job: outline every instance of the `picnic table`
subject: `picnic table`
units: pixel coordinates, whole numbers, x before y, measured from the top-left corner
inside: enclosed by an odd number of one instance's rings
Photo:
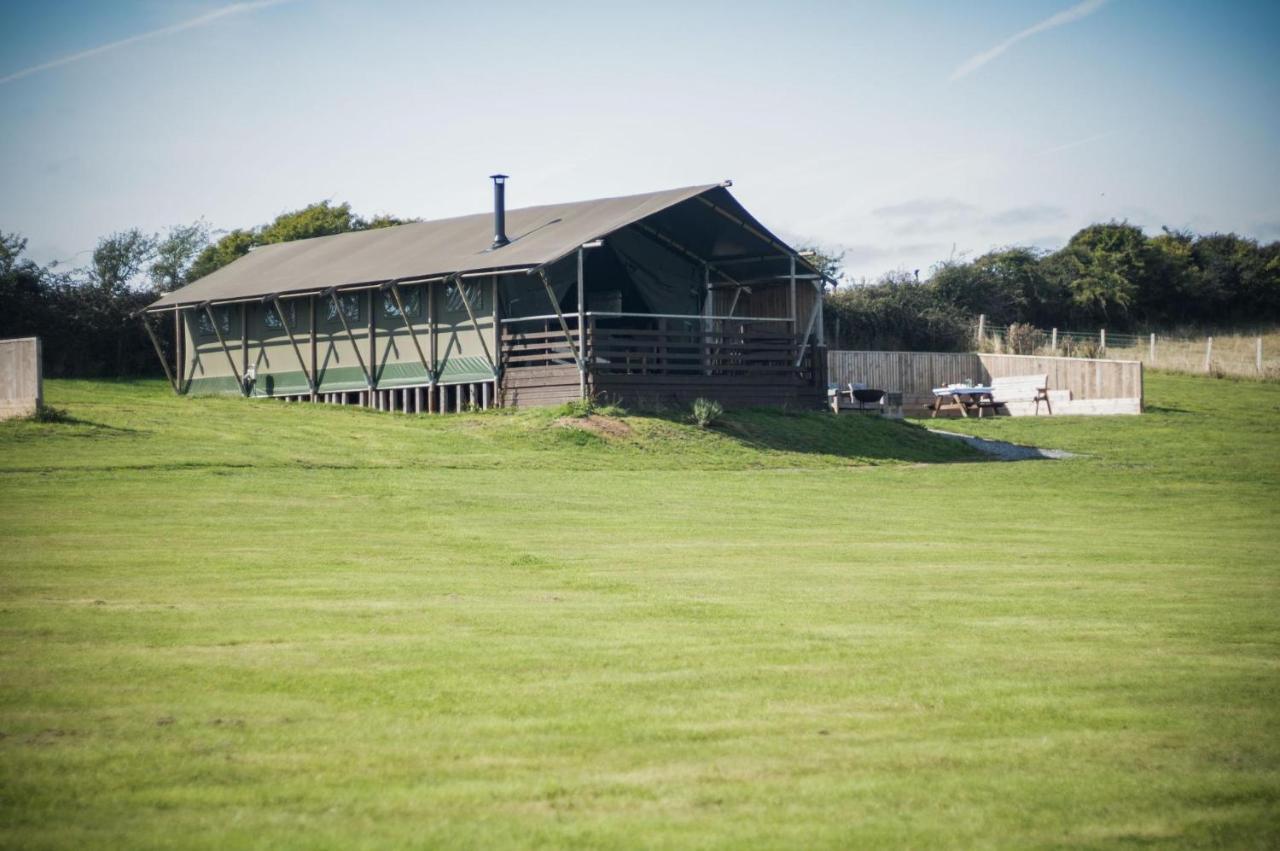
[[[969,411],[976,409],[978,417],[982,418],[984,407],[992,407],[995,388],[990,386],[950,386],[931,390],[934,396],[931,417],[935,419],[940,410],[959,410],[963,417],[969,417]]]

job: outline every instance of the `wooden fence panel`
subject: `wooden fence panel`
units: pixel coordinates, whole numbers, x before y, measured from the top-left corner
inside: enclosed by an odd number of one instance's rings
[[[863,383],[870,387],[903,394],[905,405],[924,404],[931,400],[933,388],[966,381],[985,384],[998,377],[1047,374],[1050,390],[1069,390],[1073,400],[1138,400],[1140,406],[1143,393],[1142,364],[1138,362],[1056,357],[966,353],[843,351],[832,350],[828,353],[829,379],[842,387],[850,383]]]

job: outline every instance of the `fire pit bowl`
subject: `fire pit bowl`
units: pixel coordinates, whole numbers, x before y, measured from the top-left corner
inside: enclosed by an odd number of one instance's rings
[[[874,404],[879,403],[882,398],[885,394],[885,390],[875,389],[854,389],[852,392],[855,400],[861,405]]]

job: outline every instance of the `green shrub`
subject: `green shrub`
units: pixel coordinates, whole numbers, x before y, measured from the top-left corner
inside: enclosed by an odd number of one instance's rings
[[[700,397],[694,400],[692,408],[691,420],[701,428],[707,428],[715,424],[724,412],[722,405],[716,401]]]
[[[570,401],[561,405],[556,411],[560,417],[585,418],[595,415],[614,417],[626,416],[627,411],[618,404],[605,402],[598,397],[592,396],[588,398]]]

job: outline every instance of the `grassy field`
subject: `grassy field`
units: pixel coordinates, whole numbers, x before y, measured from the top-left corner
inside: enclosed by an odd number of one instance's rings
[[[699,847],[704,848],[1277,846],[1280,828],[1280,384],[1149,374],[1146,416],[949,422],[949,428],[1083,453],[1073,460],[993,464],[916,427],[853,416],[742,414],[712,432],[647,417],[564,422],[548,411],[419,418],[303,405],[171,397],[161,384],[48,383],[47,395],[73,422],[0,424],[0,846],[31,848]]]

